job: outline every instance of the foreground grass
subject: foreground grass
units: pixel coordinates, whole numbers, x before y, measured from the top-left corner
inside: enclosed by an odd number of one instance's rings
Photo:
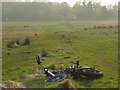
[[[30,79],[25,79],[25,76],[31,74],[36,73],[38,69],[39,70],[41,69],[37,64],[35,58],[37,54],[41,55],[43,47],[47,50],[48,54],[48,56],[43,58],[44,57],[41,57],[43,61],[42,65],[51,70],[50,66],[54,64],[56,70],[60,70],[62,63],[63,65],[63,69],[73,64],[70,62],[74,62],[77,60],[81,61],[80,62],[80,66],[88,66],[92,67],[94,65],[98,65],[97,69],[102,71],[104,72],[104,76],[102,78],[98,79],[87,79],[85,78],[77,80],[73,80],[72,83],[76,88],[114,88],[118,87],[118,32],[116,27],[111,28],[107,28],[111,25],[107,24],[103,24],[103,22],[88,22],[90,23],[82,22],[57,22],[55,23],[4,23],[3,26],[3,37],[3,41],[8,40],[5,42],[3,42],[3,61],[2,59],[3,66],[2,64],[3,72],[3,81],[8,81],[10,80],[23,82],[24,83],[26,87],[33,88],[31,87],[38,88],[47,87],[51,86],[52,88],[55,87],[61,87],[56,83],[50,83],[44,82],[44,73],[41,73],[41,77],[37,77]],[[24,37],[28,37],[32,40],[30,45],[20,46],[10,49],[9,52],[6,48],[6,43],[12,39],[19,39],[22,43]],[[94,25],[99,26],[106,26],[106,28],[99,28],[93,29]],[[27,24],[29,24],[30,27],[26,29],[25,31],[23,26]],[[37,32],[39,36],[35,37],[33,34]],[[11,53],[8,56],[7,52]],[[8,34],[4,33],[8,31]],[[67,59],[65,57],[71,57]],[[83,29],[87,28],[87,30]]]

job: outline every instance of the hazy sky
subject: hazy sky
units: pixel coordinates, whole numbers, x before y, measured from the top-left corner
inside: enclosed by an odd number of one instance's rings
[[[120,1],[120,0],[85,0],[86,2],[89,1],[94,1],[101,2],[102,5],[106,5],[106,6],[110,4],[114,5],[115,4]],[[47,1],[56,2],[61,2],[59,3],[63,2],[67,2],[67,3],[71,5],[69,6],[72,6],[76,3],[74,2],[81,1],[85,1],[83,0],[48,0]],[[6,2],[9,1],[9,2],[12,1],[16,1],[14,0],[1,0]],[[27,1],[25,0],[15,0],[18,1]],[[38,1],[46,1],[46,0],[35,0]],[[35,1],[33,0],[26,0],[29,1]]]
[[[101,2],[102,5],[106,5],[106,6],[110,4],[114,5],[115,4],[120,1],[120,0],[85,0],[86,2],[89,1],[94,1]],[[72,6],[76,3],[74,2],[81,1],[85,1],[83,0],[50,0],[48,1],[59,2],[66,2],[70,4]]]

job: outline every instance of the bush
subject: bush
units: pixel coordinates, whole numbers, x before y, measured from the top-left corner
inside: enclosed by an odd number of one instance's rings
[[[103,28],[106,28],[106,26],[103,26]]]
[[[43,49],[42,50],[42,57],[46,57],[48,54],[47,50]]]
[[[30,45],[30,41],[29,38],[26,38],[24,44],[25,45]]]
[[[37,36],[37,33],[35,33],[35,36]]]
[[[65,35],[62,35],[62,38],[65,38]]]
[[[109,28],[112,28],[112,26],[109,26]]]
[[[84,30],[89,30],[86,28],[84,28]]]
[[[20,45],[20,41],[18,40],[17,39],[16,44]]]
[[[12,48],[14,44],[14,42],[12,41],[8,43],[7,46],[8,48]]]
[[[100,26],[96,27],[99,28],[103,28]]]
[[[96,25],[95,24],[94,29],[96,29]]]

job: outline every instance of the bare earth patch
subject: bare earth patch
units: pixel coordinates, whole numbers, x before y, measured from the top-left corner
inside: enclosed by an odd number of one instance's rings
[[[25,86],[20,82],[8,81],[10,82],[6,82],[2,84],[0,84],[0,88],[25,88]]]
[[[26,79],[30,79],[36,77],[40,77],[42,73],[42,70],[37,70],[36,73],[30,75],[26,75],[25,78]]]

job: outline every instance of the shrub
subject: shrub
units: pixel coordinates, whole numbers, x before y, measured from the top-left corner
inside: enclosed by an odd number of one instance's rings
[[[109,26],[109,28],[112,28],[112,26]]]
[[[42,57],[46,57],[48,54],[47,50],[43,49],[42,50]]]
[[[87,28],[84,28],[84,30],[87,30]]]
[[[96,27],[99,28],[103,28],[100,26]]]
[[[26,38],[24,44],[25,45],[30,45],[30,41],[29,38]]]
[[[62,38],[65,38],[65,35],[62,35]]]
[[[106,26],[103,26],[103,28],[106,28]]]
[[[8,48],[12,48],[14,44],[14,42],[12,41],[8,43],[7,46]]]
[[[17,39],[16,44],[20,45],[20,41],[18,40]]]
[[[37,36],[37,33],[35,33],[35,36]]]

